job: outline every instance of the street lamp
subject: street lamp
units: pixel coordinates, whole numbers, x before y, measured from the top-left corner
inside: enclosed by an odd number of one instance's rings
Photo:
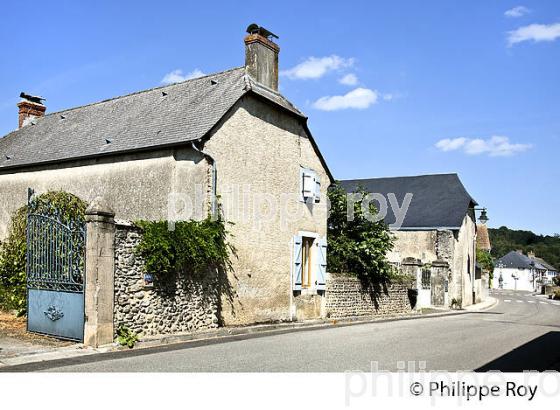
[[[479,220],[482,224],[486,224],[487,223],[489,219],[487,215],[487,210],[486,208],[482,208],[481,210],[481,214],[479,218]]]

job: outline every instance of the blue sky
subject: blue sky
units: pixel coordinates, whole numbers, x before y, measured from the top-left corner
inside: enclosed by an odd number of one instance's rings
[[[234,1],[201,3],[163,0],[156,2],[126,1],[67,2],[55,1],[3,2],[0,11],[0,136],[17,127],[17,97],[22,90],[46,97],[50,112],[160,85],[166,75],[176,79],[199,73],[210,73],[243,65],[243,31],[250,22],[259,23],[280,36],[281,91],[309,116],[309,124],[335,176],[341,179],[457,172],[476,201],[489,208],[490,227],[505,226],[550,234],[560,231],[560,80],[560,1],[438,1],[290,2]]]

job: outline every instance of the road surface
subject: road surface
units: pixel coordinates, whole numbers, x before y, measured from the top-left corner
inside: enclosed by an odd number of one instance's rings
[[[186,343],[166,347],[95,355],[59,362],[26,365],[22,370],[73,372],[325,372],[386,370],[397,371],[439,370],[444,371],[498,370],[509,371],[560,369],[560,304],[526,292],[496,291],[491,295],[500,301],[494,308],[483,312],[441,317],[374,323],[300,331],[228,342],[197,345]]]

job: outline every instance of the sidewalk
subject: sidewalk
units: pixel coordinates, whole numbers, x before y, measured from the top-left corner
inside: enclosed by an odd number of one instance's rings
[[[466,307],[461,310],[442,309],[436,312],[423,314],[419,313],[371,318],[358,317],[333,320],[317,320],[302,322],[297,322],[266,324],[241,327],[221,328],[216,330],[184,334],[153,336],[147,337],[138,342],[133,350],[137,350],[183,343],[196,342],[200,344],[223,343],[228,341],[237,340],[302,331],[317,330],[332,327],[338,327],[372,323],[379,323],[403,320],[412,320],[469,314],[489,309],[497,304],[498,300],[490,297],[484,302]],[[2,355],[0,349],[0,370],[9,371],[9,366],[15,366],[30,363],[63,359],[68,359],[100,353],[127,351],[131,349],[114,344],[109,345],[98,348],[84,347],[81,343],[58,348],[46,348],[40,345],[34,350],[27,349],[8,355]]]

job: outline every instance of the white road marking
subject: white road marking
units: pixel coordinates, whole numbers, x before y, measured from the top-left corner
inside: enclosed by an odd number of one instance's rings
[[[518,303],[524,303],[524,301],[522,300],[517,300]]]
[[[528,301],[528,303],[537,303],[534,301]]]
[[[512,301],[508,299],[504,299],[504,302],[508,303]]]

